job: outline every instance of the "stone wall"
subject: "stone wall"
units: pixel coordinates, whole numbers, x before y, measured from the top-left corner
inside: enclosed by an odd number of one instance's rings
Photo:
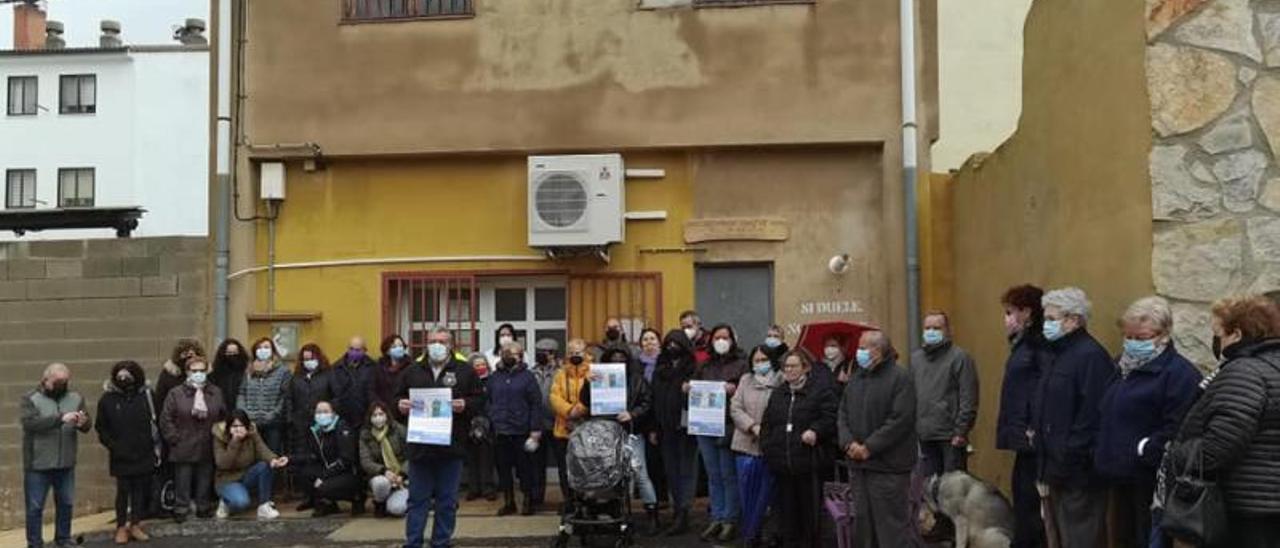
[[[143,364],[152,383],[178,337],[207,338],[210,301],[207,238],[155,238],[145,239],[82,240],[0,243],[0,433],[0,529],[20,527],[23,521],[21,430],[18,422],[20,397],[35,386],[45,365],[56,360],[68,364],[72,371],[72,388],[85,394],[92,414],[110,368],[117,361],[129,358]],[[92,432],[80,438],[77,473],[76,510],[78,515],[107,508],[114,504],[114,483],[107,473],[107,455]],[[53,518],[51,498],[45,518]]]
[[[1203,368],[1213,367],[1208,305],[1217,298],[1240,293],[1264,293],[1280,290],[1280,164],[1275,163],[1280,146],[1280,1],[1220,0],[1147,0],[1147,81],[1150,98],[1153,139],[1150,161],[1154,231],[1152,270],[1157,292],[1174,302],[1176,342],[1184,353]]]

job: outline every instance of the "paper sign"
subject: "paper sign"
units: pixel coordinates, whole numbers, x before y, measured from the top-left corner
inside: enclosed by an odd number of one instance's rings
[[[409,418],[407,442],[417,444],[450,446],[451,442],[453,416],[452,403],[452,391],[448,388],[429,388],[427,389],[409,389],[409,396],[411,407]]]
[[[688,405],[688,431],[690,435],[713,437],[724,437],[726,420],[725,412],[727,401],[725,383],[720,381],[691,381]]]
[[[592,364],[591,369],[592,376],[598,378],[598,381],[592,381],[590,385],[591,403],[591,416],[615,416],[625,411],[627,399],[626,386],[626,364],[618,363],[606,363],[604,364]]]

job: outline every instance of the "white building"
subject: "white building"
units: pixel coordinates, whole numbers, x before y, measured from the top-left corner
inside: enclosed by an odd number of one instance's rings
[[[141,207],[145,210],[132,236],[204,236],[208,233],[209,58],[208,45],[120,45],[116,47],[24,49],[15,36],[15,50],[0,50],[0,91],[4,96],[5,109],[0,117],[0,172],[6,187],[1,215],[19,215],[32,209]],[[40,239],[116,238],[115,229],[61,229],[27,233],[20,237],[8,229],[0,233],[0,241]]]

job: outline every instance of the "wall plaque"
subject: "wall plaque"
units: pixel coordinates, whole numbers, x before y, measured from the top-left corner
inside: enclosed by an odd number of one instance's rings
[[[684,238],[686,243],[696,243],[712,241],[784,241],[789,238],[789,224],[786,220],[777,218],[712,218],[710,219],[698,219],[686,221],[684,228]]]

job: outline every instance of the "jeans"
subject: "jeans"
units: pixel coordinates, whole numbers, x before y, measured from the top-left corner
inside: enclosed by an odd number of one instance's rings
[[[697,442],[707,477],[709,494],[711,501],[711,516],[713,521],[722,522],[733,522],[737,520],[739,513],[738,489],[736,469],[733,453],[729,447],[722,446],[722,438],[698,436]]]
[[[434,509],[435,518],[430,544],[434,548],[448,548],[455,528],[459,486],[463,462],[460,457],[428,457],[409,462],[409,496],[405,527],[406,533],[405,548],[422,548],[429,506]]]
[[[151,488],[152,477],[151,473],[134,476],[122,476],[116,478],[117,485],[116,504],[116,521],[118,528],[130,523],[136,524],[140,523],[146,512],[147,497]]]
[[[642,436],[632,435],[627,439],[632,451],[632,467],[634,472],[636,483],[639,489],[642,503],[647,506],[657,505],[657,497],[654,485],[650,478],[647,468],[646,451],[645,447],[646,443]]]
[[[920,443],[920,452],[923,463],[922,475],[926,478],[936,475],[940,475],[957,470],[966,471],[968,454],[966,447],[955,447],[948,441],[928,441]]]
[[[283,424],[274,424],[270,425],[259,425],[256,427],[258,432],[270,450],[278,455],[285,455],[284,447],[282,447],[284,441],[285,427]]]
[[[264,504],[272,499],[273,478],[273,472],[267,462],[257,462],[246,471],[239,481],[223,483],[216,488],[221,499],[232,513],[239,512],[251,506],[250,488],[256,489],[259,500]]]
[[[73,512],[75,479],[74,468],[65,468],[39,471],[28,470],[24,472],[24,489],[26,508],[26,535],[29,548],[41,548],[43,544],[43,511],[49,489],[53,488],[56,514],[55,529],[55,543],[60,546],[71,544],[71,525]]]
[[[663,432],[659,445],[661,449],[673,510],[678,511],[686,511],[690,509],[696,488],[698,455],[696,442],[684,429],[671,433]]]
[[[193,500],[192,496],[193,484],[195,493],[194,501],[198,513],[203,513],[208,511],[211,504],[210,490],[212,485],[214,467],[212,462],[201,462],[199,463],[175,463],[175,506],[174,513],[181,516],[188,515]]]
[[[406,515],[409,493],[406,487],[393,488],[392,483],[384,476],[380,475],[372,477],[369,481],[369,486],[374,502],[380,504],[385,503],[387,513],[396,516]]]

